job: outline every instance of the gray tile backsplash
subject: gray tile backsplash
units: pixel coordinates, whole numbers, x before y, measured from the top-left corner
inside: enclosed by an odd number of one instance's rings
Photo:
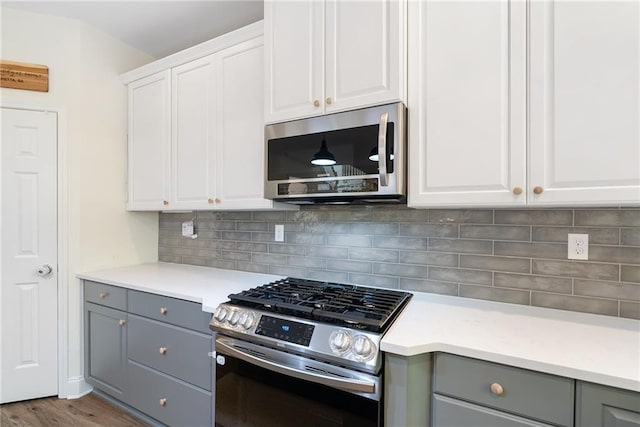
[[[197,239],[181,237],[181,222],[192,218],[194,214],[176,214],[164,213],[160,214],[159,257],[161,261],[199,265],[279,275],[393,288],[640,319],[640,208],[483,209],[445,209],[415,210],[400,206],[335,206],[303,207],[300,211],[280,212],[198,212],[196,222]],[[571,261],[566,259],[567,233],[589,233],[590,261]],[[275,224],[284,224],[285,242],[274,242]]]

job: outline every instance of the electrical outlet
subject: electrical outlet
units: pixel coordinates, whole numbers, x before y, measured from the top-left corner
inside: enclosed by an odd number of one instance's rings
[[[284,225],[275,225],[275,241],[278,242],[284,242]]]
[[[187,237],[192,237],[194,234],[194,226],[193,221],[186,221],[182,223],[182,236]]]
[[[584,260],[588,260],[588,248],[589,234],[568,234],[568,259]]]

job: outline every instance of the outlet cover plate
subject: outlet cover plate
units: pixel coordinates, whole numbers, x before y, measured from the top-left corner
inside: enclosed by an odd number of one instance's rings
[[[589,238],[589,234],[573,234],[569,233],[568,236],[568,259],[583,260],[588,260]]]

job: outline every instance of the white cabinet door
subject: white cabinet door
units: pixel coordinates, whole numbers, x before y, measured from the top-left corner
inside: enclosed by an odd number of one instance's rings
[[[267,0],[265,4],[265,57],[269,59],[265,63],[266,98],[264,116],[265,122],[275,122],[316,115],[323,114],[324,74],[323,52],[324,48],[324,2],[311,0],[289,1]]]
[[[216,209],[268,208],[273,206],[273,202],[263,198],[264,182],[264,156],[263,93],[263,39],[261,37],[236,45],[217,54],[216,61],[218,74],[216,79],[217,89],[218,122],[216,131],[218,146],[218,156],[217,169],[218,184]]]
[[[610,204],[640,202],[640,3],[636,1],[547,1],[531,3],[530,81],[530,204]],[[537,186],[544,190],[538,195],[531,193],[531,189]]]
[[[127,210],[160,210],[168,206],[170,194],[170,157],[171,153],[170,140],[170,71],[167,70],[133,82],[128,85],[128,184]]]
[[[325,63],[325,109],[327,113],[398,101],[404,101],[406,60],[405,43],[405,2],[394,0],[340,1],[330,0],[326,2]]]
[[[408,204],[413,207],[432,206],[503,206],[525,205],[526,153],[526,6],[522,1],[442,2],[409,2],[409,129],[409,185]]]
[[[172,134],[171,209],[201,209],[211,208],[215,197],[215,164],[216,160],[215,143],[216,122],[214,54],[172,69]]]

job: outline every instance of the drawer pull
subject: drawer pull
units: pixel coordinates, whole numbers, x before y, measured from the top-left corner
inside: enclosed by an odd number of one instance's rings
[[[159,352],[161,355],[165,355],[167,351],[167,348],[165,347],[161,347],[159,348]]]
[[[118,322],[118,323],[120,326],[124,326],[126,322],[126,320],[124,319],[120,319]]]
[[[514,187],[513,189],[513,193],[514,195],[518,195],[522,194],[523,191],[521,187]]]
[[[542,194],[544,190],[543,187],[539,186],[535,186],[537,187],[534,187],[533,192],[537,195]]]
[[[167,399],[165,398],[160,398],[159,401],[160,406],[166,406],[167,402]]]
[[[504,391],[504,388],[498,383],[492,383],[490,387],[491,391],[494,395],[499,396],[503,395]]]
[[[168,311],[169,310],[165,307],[161,307],[160,309],[160,313],[164,315],[166,315]]]
[[[315,108],[316,107],[319,107],[320,105],[320,101],[318,100],[314,100],[313,104]]]
[[[106,292],[100,292],[99,294],[99,298],[103,299],[107,297],[108,295],[108,293]]]

